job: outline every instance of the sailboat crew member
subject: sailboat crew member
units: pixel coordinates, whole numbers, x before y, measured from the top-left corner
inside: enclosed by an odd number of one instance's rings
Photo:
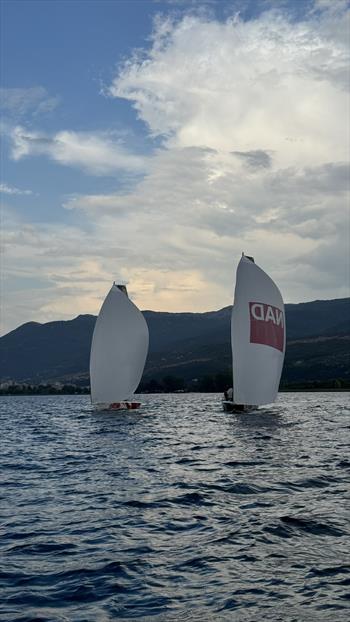
[[[233,388],[231,387],[224,391],[224,394],[225,400],[229,401],[233,401]]]

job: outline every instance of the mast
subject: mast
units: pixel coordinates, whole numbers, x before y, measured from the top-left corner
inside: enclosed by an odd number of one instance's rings
[[[244,251],[243,253],[242,251],[242,257],[244,257],[249,260],[253,263],[255,263],[254,260],[255,259],[251,256],[245,255]]]

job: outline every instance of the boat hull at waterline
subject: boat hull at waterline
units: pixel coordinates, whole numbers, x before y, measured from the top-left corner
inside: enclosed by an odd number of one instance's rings
[[[236,413],[249,413],[257,410],[259,406],[253,405],[241,404],[237,404],[232,401],[228,400],[223,400],[222,403],[223,409],[225,412]]]
[[[142,406],[142,402],[128,401],[122,401],[120,402],[114,402],[110,404],[95,404],[92,408],[96,411],[112,411],[137,410]]]

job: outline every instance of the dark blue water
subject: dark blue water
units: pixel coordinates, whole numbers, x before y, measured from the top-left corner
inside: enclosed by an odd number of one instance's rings
[[[86,397],[37,396],[1,398],[1,542],[0,581],[2,588],[0,620],[99,622],[114,620],[197,621],[344,621],[350,619],[350,493],[350,432],[349,395],[344,393],[282,394],[274,407],[255,415],[234,415],[221,412],[219,395],[176,395],[144,396],[145,408],[138,413],[93,413]]]

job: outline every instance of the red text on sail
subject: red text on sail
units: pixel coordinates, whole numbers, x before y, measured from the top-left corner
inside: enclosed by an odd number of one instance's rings
[[[273,347],[283,352],[284,346],[284,334],[285,328],[284,315],[283,311],[274,306],[258,302],[249,302],[250,324],[250,342],[253,343],[261,344]]]

